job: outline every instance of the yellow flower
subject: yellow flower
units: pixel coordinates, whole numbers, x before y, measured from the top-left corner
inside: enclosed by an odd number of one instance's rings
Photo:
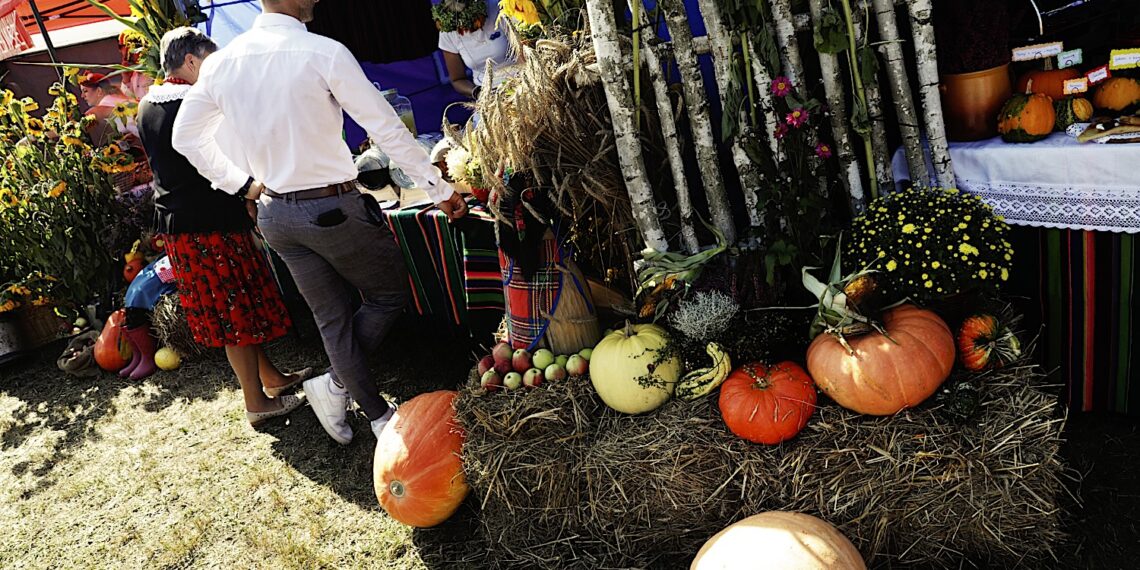
[[[975,247],[967,243],[961,243],[958,249],[961,253],[966,254],[979,255],[979,250]]]
[[[2,188],[0,191],[0,205],[3,205],[7,207],[14,207],[18,205],[19,201],[15,194],[9,188]]]
[[[535,25],[540,23],[539,15],[537,8],[532,0],[500,0],[499,5],[501,13],[522,23],[528,25]]]
[[[1004,268],[1002,268],[1000,273],[1000,277],[1002,281],[1007,281],[1009,276],[1009,274],[1008,269]]]
[[[933,282],[930,280],[926,280],[924,283],[925,288],[932,288],[933,286]]]
[[[37,307],[41,306],[45,306],[51,303],[46,297],[40,296],[32,301],[32,305]]]
[[[26,118],[25,125],[26,129],[29,135],[36,137],[43,136],[44,124],[42,120],[32,117]]]
[[[79,72],[79,68],[75,67],[64,67],[64,78],[67,79],[73,78],[78,76]]]
[[[75,95],[71,93],[67,93],[66,95],[66,99],[69,105],[73,107],[77,106],[77,99]]]
[[[915,225],[912,223],[906,223],[902,228],[903,233],[908,234],[914,233],[916,229]]]
[[[13,300],[10,299],[0,305],[0,313],[11,311],[20,306]]]
[[[984,269],[983,269],[978,272],[978,276],[982,279],[986,279],[988,275],[988,272]]]
[[[14,95],[12,91],[5,89],[0,93],[0,106],[7,108],[12,102],[14,98]]]
[[[59,96],[63,94],[64,90],[62,85],[58,83],[54,83],[48,90],[49,95],[55,96]]]
[[[67,187],[66,181],[61,181],[56,185],[48,192],[48,196],[52,198],[56,198],[64,193]]]
[[[125,118],[129,116],[133,115],[130,103],[123,102],[116,105],[113,110],[113,115],[118,118]]]
[[[65,135],[60,139],[65,145],[80,148],[85,146],[85,144],[82,140],[77,137],[69,135]]]
[[[887,270],[889,271],[893,271],[897,269],[897,265],[896,261],[892,259],[886,265]]]
[[[31,296],[31,291],[27,288],[21,285],[11,285],[7,290],[8,292],[16,295],[25,296]]]

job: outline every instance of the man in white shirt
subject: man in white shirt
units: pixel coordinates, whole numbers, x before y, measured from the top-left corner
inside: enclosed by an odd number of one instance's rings
[[[311,21],[315,0],[263,0],[263,12],[250,29],[204,62],[198,82],[185,97],[174,127],[173,146],[219,189],[248,198],[264,237],[283,259],[314,314],[331,364],[331,372],[305,382],[305,393],[324,429],[340,444],[350,443],[353,434],[345,419],[350,394],[360,405],[377,436],[395,411],[381,396],[366,363],[366,355],[376,349],[406,304],[408,280],[402,256],[386,225],[372,220],[355,185],[357,170],[341,135],[344,110],[367,131],[373,141],[453,220],[466,214],[466,203],[447,183],[391,107],[369,81],[349,51],[339,42],[307,32],[303,22]],[[214,136],[224,118],[244,150],[248,172],[235,165],[221,150]],[[345,281],[360,291],[362,305],[353,313],[353,303],[345,291]]]

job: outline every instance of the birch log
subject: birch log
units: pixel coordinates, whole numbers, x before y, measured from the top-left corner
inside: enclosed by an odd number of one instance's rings
[[[921,140],[919,125],[909,85],[895,17],[894,6],[892,0],[872,0],[879,28],[882,52],[885,60],[888,78],[890,82],[903,141],[904,150],[912,183],[917,186],[929,186],[929,180]]]
[[[796,28],[790,0],[770,0],[772,15],[775,27],[776,37],[784,72],[793,85],[799,86],[803,89],[801,84],[805,81],[803,61],[799,49],[796,33]]]
[[[693,49],[693,39],[682,0],[660,0],[659,5],[664,12],[672,40],[673,53],[681,77],[686,111],[689,118],[697,160],[713,223],[726,237],[729,243],[735,243],[736,231],[719,164],[718,152],[711,123],[708,100],[696,54]]]
[[[824,89],[829,109],[830,121],[843,176],[843,182],[853,212],[860,212],[864,208],[865,202],[863,186],[859,166],[853,151],[847,123],[846,91],[841,80],[842,72],[838,57],[834,54],[820,52],[819,56]],[[809,7],[814,23],[818,26],[822,21],[823,0],[810,0]]]
[[[880,193],[889,193],[893,188],[893,178],[889,148],[887,140],[885,117],[882,110],[882,96],[879,86],[877,73],[872,82],[864,82],[864,90],[866,97],[869,118],[871,122],[871,132],[874,161],[873,174],[878,182]],[[861,46],[867,45],[866,28],[861,18],[855,16],[853,20],[856,37],[856,43]],[[869,13],[866,0],[859,3],[861,13]]]
[[[941,107],[935,34],[932,22],[932,0],[911,0],[907,4],[911,20],[911,24],[915,45],[919,89],[922,105],[923,122],[930,147],[933,166],[938,184],[944,188],[955,188],[955,182]]]
[[[652,189],[649,185],[645,169],[640,139],[635,128],[634,115],[635,110],[623,65],[613,6],[609,0],[587,0],[587,9],[592,39],[614,128],[615,144],[631,203],[633,216],[647,246],[660,251],[667,251],[669,246],[657,217]]]
[[[681,225],[682,242],[686,251],[691,254],[698,252],[700,247],[694,228],[693,212],[688,187],[688,183],[683,164],[679,141],[661,60],[658,51],[654,26],[647,26],[641,33],[643,48],[641,52],[644,56],[654,92],[659,116],[659,120],[676,192]],[[634,3],[642,0],[628,0],[632,10]]]
[[[732,112],[726,107],[727,95],[732,87],[731,82],[734,55],[733,38],[726,27],[720,6],[719,0],[697,0],[713,49],[713,65],[723,113]],[[747,155],[740,142],[744,138],[742,134],[746,133],[751,129],[747,116],[747,111],[742,109],[737,113],[741,133],[732,140],[731,155],[738,172],[745,204],[752,228],[757,228],[763,225],[764,214],[760,211],[757,193],[762,183],[762,176],[757,166]]]
[[[778,142],[774,135],[780,121],[775,112],[775,106],[771,90],[772,79],[767,69],[760,60],[754,56],[752,64],[753,79],[756,84],[758,92],[758,100],[763,118],[766,131],[766,137],[769,142],[769,147],[776,162],[782,160]],[[751,53],[758,54],[754,40],[749,36],[748,45]]]

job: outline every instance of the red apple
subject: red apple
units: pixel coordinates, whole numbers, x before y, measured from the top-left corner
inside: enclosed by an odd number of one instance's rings
[[[493,370],[488,370],[482,374],[480,383],[483,388],[489,392],[493,392],[499,390],[502,386],[502,380],[499,374]]]
[[[566,369],[570,376],[575,377],[584,376],[588,371],[589,362],[580,356],[578,355],[571,355],[566,364]]]
[[[557,363],[553,363],[544,369],[544,379],[552,382],[565,380],[568,375],[565,367]]]
[[[537,368],[532,368],[527,370],[523,377],[523,384],[531,389],[539,386],[544,382],[544,375],[543,371]]]
[[[514,371],[515,371],[521,374],[533,367],[532,359],[530,353],[524,349],[517,349],[513,355],[512,362]]]
[[[501,362],[496,362],[492,369],[502,376],[506,375],[514,370],[510,361]]]
[[[495,364],[494,360],[490,355],[482,357],[478,364],[478,374],[481,376],[485,374],[488,370],[492,370]]]
[[[523,380],[522,375],[516,372],[510,372],[503,377],[503,385],[509,390],[517,389],[521,387]]]
[[[492,353],[493,360],[496,364],[511,361],[513,350],[509,344],[505,343],[499,343],[493,348]]]

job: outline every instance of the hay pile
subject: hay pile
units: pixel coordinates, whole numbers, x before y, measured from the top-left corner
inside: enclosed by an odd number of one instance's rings
[[[722,423],[713,397],[693,403],[672,401],[655,413],[640,417],[621,416],[602,405],[587,382],[567,381],[534,391],[482,396],[475,382],[462,391],[455,407],[468,435],[463,450],[467,478],[482,509],[482,530],[491,546],[490,561],[498,566],[580,568],[619,567],[683,567],[708,537],[737,519],[766,510],[789,510],[813,513],[839,526],[871,564],[902,563],[941,568],[961,567],[964,560],[983,565],[1038,566],[1054,559],[1052,549],[1062,538],[1057,501],[1064,469],[1058,456],[1063,420],[1054,396],[1043,390],[1041,371],[1027,362],[998,372],[955,377],[936,401],[892,418],[863,417],[824,401],[809,425],[794,441],[775,448],[752,445],[730,435]]]
[[[200,356],[208,352],[205,347],[195,342],[185,317],[178,294],[170,294],[162,297],[156,305],[152,313],[152,330],[159,341],[160,345],[170,347],[185,359]]]

